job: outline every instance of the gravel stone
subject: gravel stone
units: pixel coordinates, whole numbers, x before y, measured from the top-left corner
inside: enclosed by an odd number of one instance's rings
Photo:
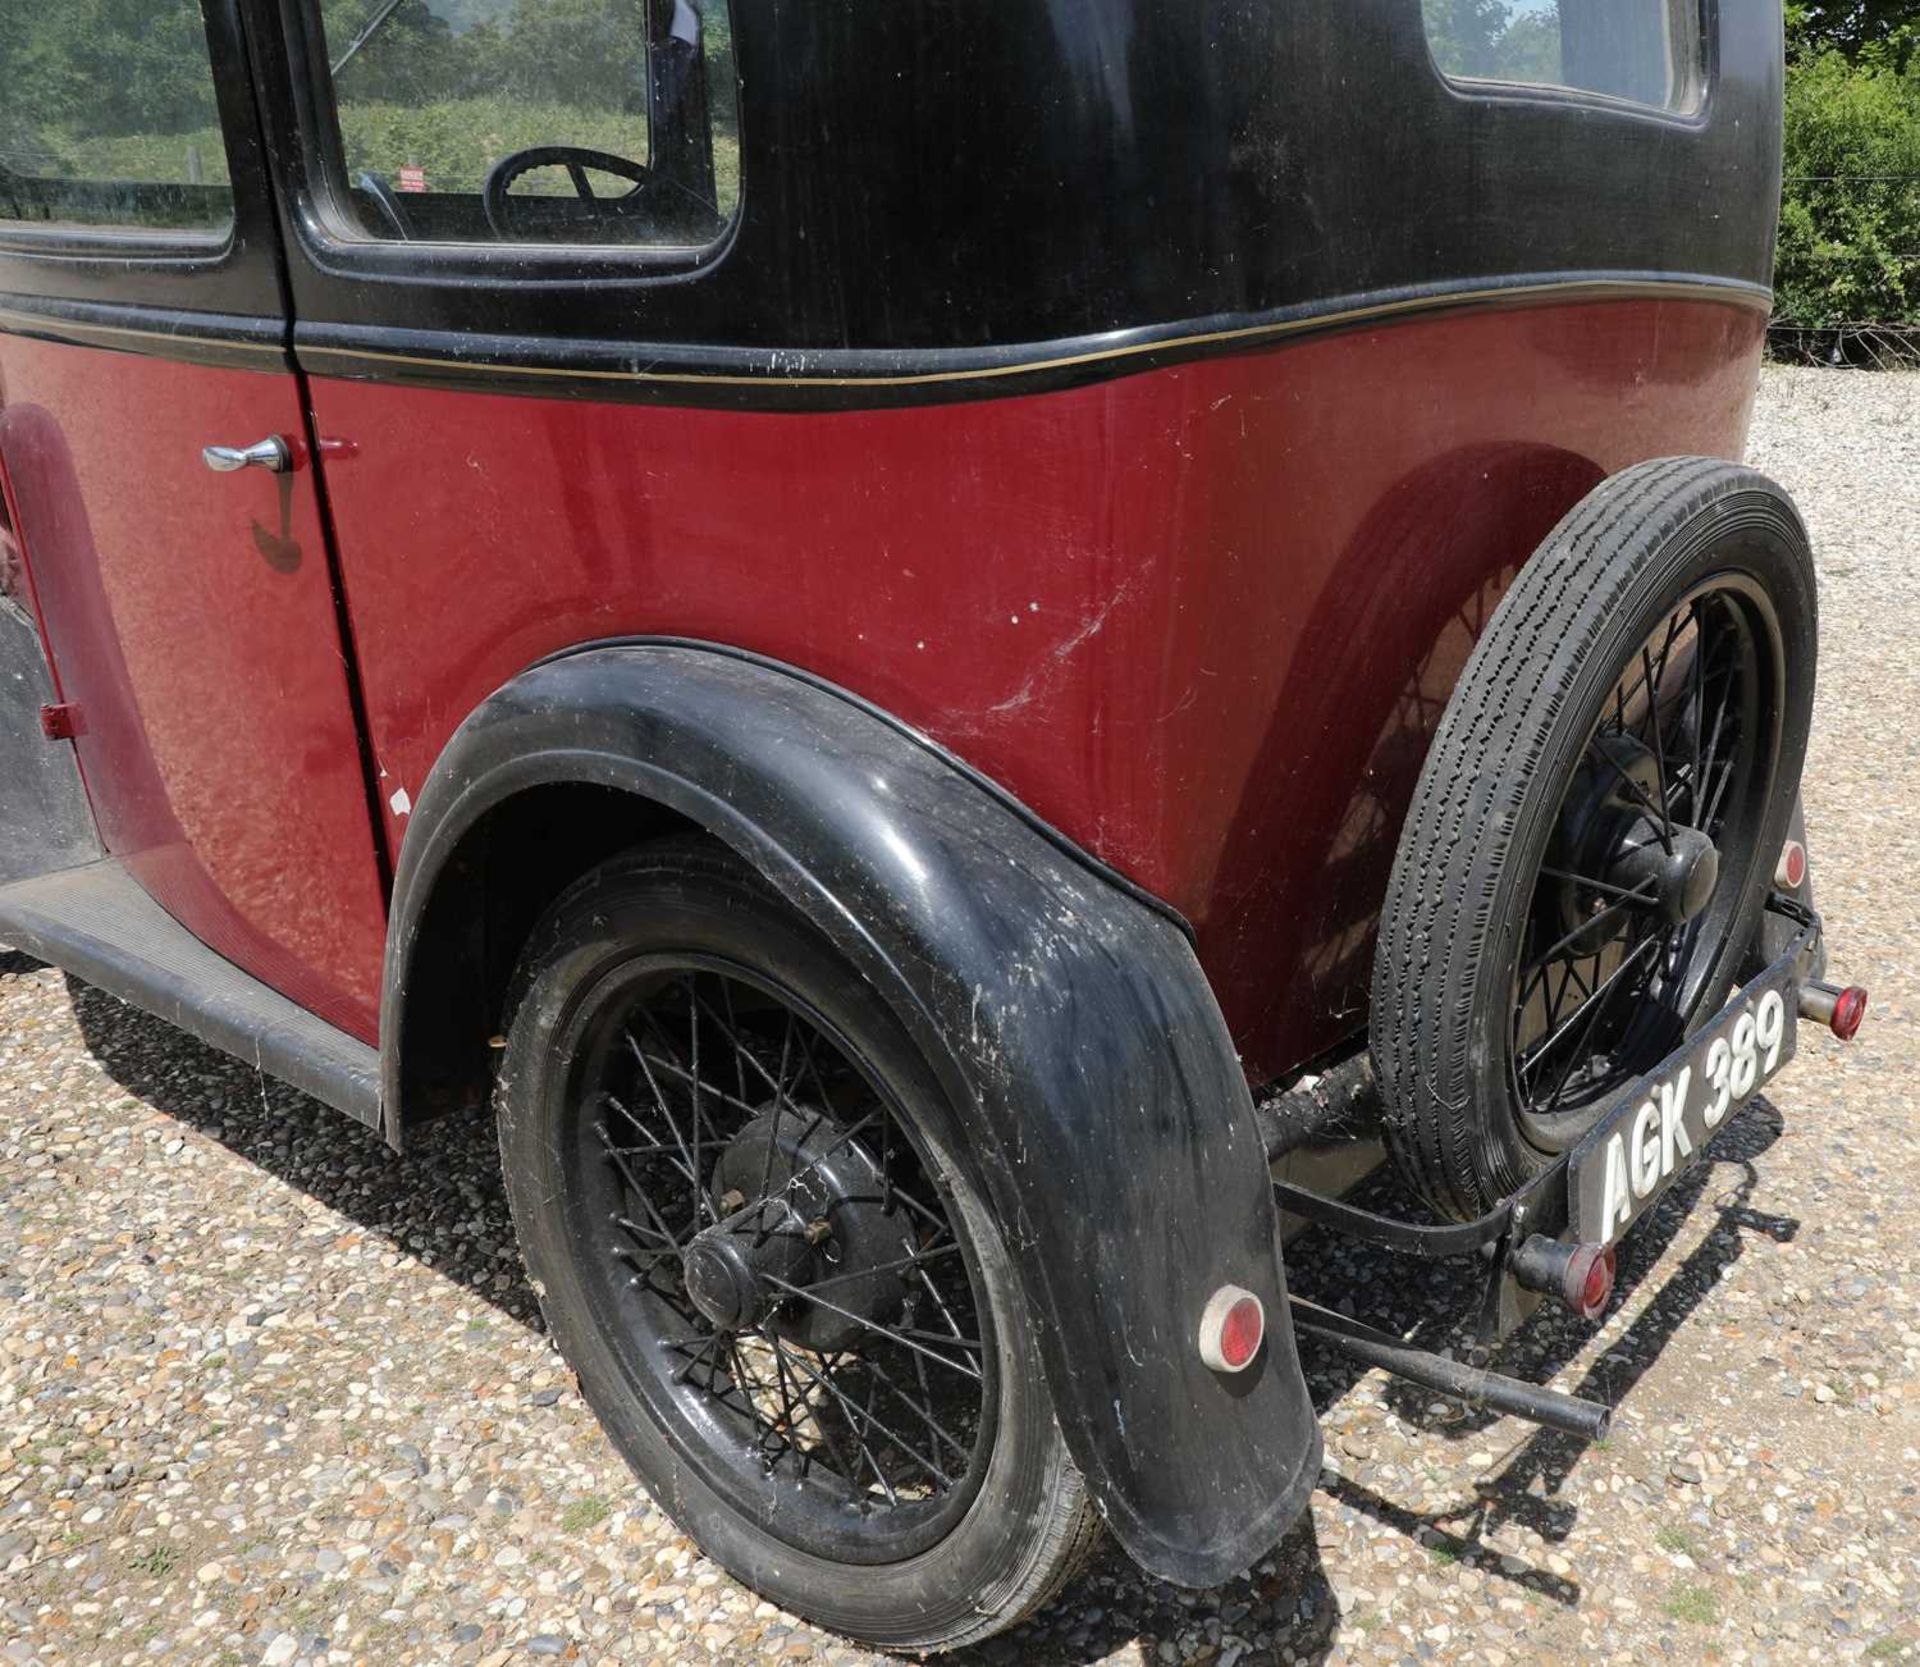
[[[516,1661],[876,1664],[883,1661],[779,1612],[703,1559],[630,1478],[545,1338],[515,1251],[489,1129],[479,1118],[431,1125],[400,1159],[365,1130],[52,969],[0,950],[0,1661],[15,1663],[506,1667]],[[1823,579],[1821,688],[1806,793],[1816,883],[1839,975],[1873,989],[1869,1022],[1849,1048],[1805,1026],[1792,1070],[1733,1122],[1627,1246],[1615,1306],[1597,1329],[1544,1312],[1502,1351],[1504,1369],[1614,1402],[1613,1434],[1595,1445],[1471,1411],[1305,1350],[1330,1460],[1307,1517],[1270,1556],[1216,1590],[1189,1594],[1143,1576],[1112,1550],[1049,1611],[970,1657],[980,1664],[1637,1662],[1661,1658],[1752,1664],[1920,1661],[1920,1287],[1910,1246],[1920,1174],[1920,549],[1920,376],[1768,369],[1750,455],[1792,490],[1812,529]],[[1458,1350],[1469,1338],[1475,1296],[1456,1268],[1401,1265],[1365,1249],[1299,1241],[1288,1274],[1301,1292]]]

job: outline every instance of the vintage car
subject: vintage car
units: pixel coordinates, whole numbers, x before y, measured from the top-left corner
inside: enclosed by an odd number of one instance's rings
[[[1474,1402],[1595,1436],[1608,1409],[1489,1369],[1487,1350],[1545,1294],[1590,1317],[1608,1304],[1616,1243],[1817,1022],[1850,1035],[1865,995],[1828,984],[1796,808],[1815,674],[1815,572],[1793,504],[1740,459],[1767,317],[1782,128],[1779,0],[1108,0],[974,8],[816,0],[81,0],[0,20],[1,936],[377,1127],[394,1146],[442,1113],[489,1118],[531,1280],[586,1396],[655,1499],[720,1563],[785,1607],[876,1645],[932,1649],[980,1639],[1042,1605],[1107,1532],[1150,1572],[1197,1585],[1243,1570],[1297,1520],[1321,1463],[1299,1348],[1328,1348]],[[1285,1291],[1283,1220],[1463,1263],[1487,1290],[1472,1358],[1450,1359]],[[1385,1152],[1421,1209],[1359,1209],[1343,1188]]]

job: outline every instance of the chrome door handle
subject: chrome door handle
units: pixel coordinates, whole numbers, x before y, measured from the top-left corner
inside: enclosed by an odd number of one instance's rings
[[[283,473],[291,470],[293,459],[292,452],[286,441],[276,434],[246,447],[210,445],[203,448],[202,457],[208,469],[223,473],[235,472],[250,466],[263,468],[275,473]]]

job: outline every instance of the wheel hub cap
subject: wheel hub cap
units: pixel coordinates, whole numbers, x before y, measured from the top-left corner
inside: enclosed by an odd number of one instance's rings
[[[719,1329],[731,1331],[758,1325],[770,1308],[772,1288],[760,1277],[765,1255],[757,1256],[753,1248],[753,1229],[749,1226],[735,1232],[722,1223],[701,1233],[689,1248],[685,1261],[686,1291],[698,1310]]]
[[[1673,925],[1692,920],[1707,908],[1717,889],[1721,856],[1711,837],[1696,828],[1669,822],[1660,812],[1661,783],[1658,762],[1648,748],[1631,736],[1609,736],[1594,743],[1591,760],[1563,809],[1559,844],[1572,871],[1602,877],[1615,894],[1638,893],[1643,904]],[[1611,897],[1577,884],[1566,886],[1562,900],[1562,930],[1575,931],[1584,918],[1608,914],[1608,928],[1573,942],[1579,952],[1594,953],[1600,941],[1625,929],[1617,913],[1606,910]]]
[[[1649,888],[1655,905],[1667,921],[1678,924],[1695,918],[1706,908],[1715,893],[1719,872],[1719,853],[1710,839],[1699,830],[1675,826],[1663,842],[1660,825],[1648,818],[1633,834],[1609,870],[1609,878],[1627,890]]]
[[[885,1264],[899,1261],[908,1242],[905,1221],[889,1206],[890,1192],[875,1162],[855,1134],[812,1108],[781,1105],[769,1108],[741,1128],[718,1157],[709,1185],[715,1218],[689,1245],[684,1268],[688,1295],[703,1316],[723,1331],[763,1327],[811,1350],[829,1353],[855,1346],[864,1331],[889,1322],[899,1311],[906,1291],[897,1273]],[[833,1307],[796,1299],[794,1289],[816,1284]]]

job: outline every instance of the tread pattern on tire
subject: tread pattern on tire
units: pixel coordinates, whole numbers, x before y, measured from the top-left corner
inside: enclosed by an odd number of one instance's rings
[[[1774,483],[1744,466],[1698,457],[1673,457],[1641,463],[1603,481],[1565,516],[1521,570],[1470,657],[1436,732],[1407,815],[1382,912],[1372,988],[1372,1047],[1385,1102],[1387,1142],[1405,1175],[1435,1209],[1462,1220],[1479,1216],[1524,1180],[1490,1147],[1472,1101],[1472,1002],[1460,999],[1496,928],[1496,895],[1527,792],[1589,654],[1633,587],[1660,561],[1683,526],[1742,493],[1759,491],[1777,505],[1787,502]]]

